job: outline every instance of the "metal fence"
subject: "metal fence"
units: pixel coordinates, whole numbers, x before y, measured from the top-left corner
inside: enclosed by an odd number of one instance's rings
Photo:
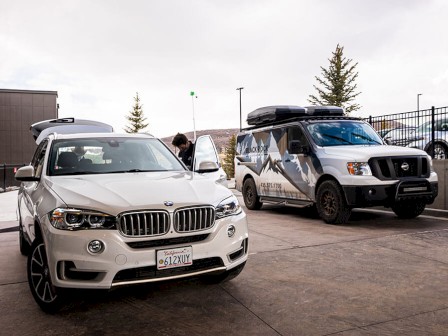
[[[422,149],[436,159],[448,159],[448,107],[442,107],[438,108],[432,107],[431,109],[380,116],[371,116],[364,119],[373,126],[386,142],[393,145],[405,146]]]
[[[14,176],[17,169],[25,165],[26,164],[10,164],[2,163],[4,164],[0,164],[0,169],[1,183],[0,188],[4,191],[7,187],[18,186],[20,185],[20,182],[15,180]]]

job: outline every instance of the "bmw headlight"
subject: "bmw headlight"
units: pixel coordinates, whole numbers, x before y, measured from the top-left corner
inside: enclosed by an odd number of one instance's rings
[[[54,228],[65,230],[90,229],[106,229],[115,228],[116,221],[116,217],[106,214],[89,210],[85,210],[69,208],[58,208],[49,213],[49,219]]]
[[[231,196],[223,200],[216,208],[216,219],[218,219],[233,215],[236,215],[242,212],[242,210],[237,199],[234,195]]]
[[[372,173],[369,164],[366,162],[348,162],[347,164],[347,168],[350,175],[364,175],[362,176],[370,175],[368,176],[372,175]]]

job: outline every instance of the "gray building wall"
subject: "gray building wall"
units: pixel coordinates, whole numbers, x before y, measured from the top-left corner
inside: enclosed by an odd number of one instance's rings
[[[30,131],[30,125],[36,122],[49,119],[54,119],[58,117],[57,98],[57,91],[51,91],[19,90],[0,89],[0,188],[19,184],[14,179],[13,167],[8,165],[14,164],[17,165],[28,164],[31,160],[36,148],[35,142]]]

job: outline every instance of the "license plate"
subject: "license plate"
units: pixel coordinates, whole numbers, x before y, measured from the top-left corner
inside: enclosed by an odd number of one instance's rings
[[[175,249],[158,250],[156,255],[157,259],[157,269],[160,270],[172,268],[192,265],[192,246],[186,246],[188,247],[174,248]]]

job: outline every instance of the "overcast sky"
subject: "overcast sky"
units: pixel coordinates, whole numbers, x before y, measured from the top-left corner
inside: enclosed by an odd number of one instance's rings
[[[235,88],[242,87],[243,128],[248,113],[263,105],[308,105],[307,97],[314,93],[315,76],[321,76],[321,66],[326,67],[338,43],[344,47],[344,56],[357,62],[359,95],[356,102],[364,108],[352,114],[360,117],[412,111],[417,110],[417,94],[421,92],[420,109],[448,106],[448,0],[380,0],[370,1],[348,0],[98,0],[63,1],[48,0],[0,0],[0,88],[58,91],[59,117],[73,117],[93,119],[109,123],[120,133],[127,123],[125,117],[132,109],[134,96],[138,91],[149,125],[149,132],[160,137],[193,130],[193,99],[196,130],[239,127],[239,93]],[[190,91],[195,91],[197,98],[191,98]]]

